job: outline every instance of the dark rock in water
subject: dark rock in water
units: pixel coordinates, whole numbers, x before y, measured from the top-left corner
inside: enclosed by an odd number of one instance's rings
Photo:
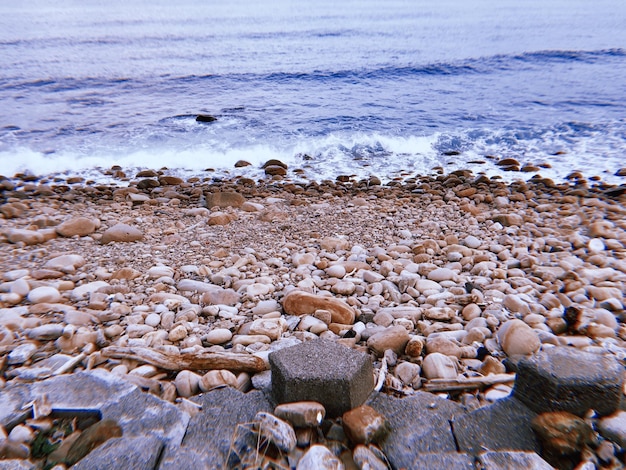
[[[508,167],[515,166],[519,168],[520,164],[516,159],[512,158],[506,158],[497,162],[496,165],[502,167]]]
[[[340,175],[335,179],[339,182],[343,182],[342,183],[348,182],[350,181],[350,177],[346,175]]]
[[[288,167],[287,165],[279,160],[275,159],[270,159],[262,165],[261,169],[266,169],[267,167],[274,166],[279,166],[285,169],[289,168]]]
[[[234,165],[235,168],[239,168],[244,167],[251,166],[251,163],[247,161],[243,160],[238,160]]]
[[[158,175],[158,173],[154,170],[142,170],[136,174],[136,178],[148,178],[157,177]]]
[[[267,175],[276,176],[274,175],[284,176],[288,173],[285,167],[277,165],[271,165],[266,167],[265,168],[265,174]]]
[[[198,122],[208,123],[216,121],[218,119],[214,116],[210,115],[200,114],[201,115],[197,115],[196,120]]]
[[[620,185],[620,186],[606,190],[605,189],[604,194],[608,197],[616,198],[621,196],[626,193],[626,185]]]
[[[149,189],[154,188],[160,186],[160,183],[156,180],[147,178],[142,180],[137,183],[137,188],[140,189]]]
[[[615,174],[615,176],[626,176],[626,167],[625,167],[618,169]]]
[[[447,151],[443,152],[443,155],[448,156],[456,156],[461,154],[461,152],[456,150],[449,150],[451,151]]]

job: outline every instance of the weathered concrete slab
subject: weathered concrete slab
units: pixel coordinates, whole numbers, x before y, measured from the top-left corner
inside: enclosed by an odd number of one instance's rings
[[[168,458],[163,460],[158,468],[160,470],[205,470],[215,468],[224,468],[223,457],[215,452],[201,451],[195,451],[182,447],[172,454]]]
[[[497,451],[501,450],[505,451],[516,450],[536,452],[540,451],[540,446],[531,427],[531,421],[537,415],[516,399],[510,397],[499,400],[491,405],[476,410],[466,415],[459,416],[453,421],[452,425],[459,449],[461,451],[478,455],[486,449]]]
[[[120,438],[111,439],[95,449],[72,467],[72,470],[99,470],[122,469],[145,470],[152,470],[156,467],[163,445],[162,439],[156,436],[142,437],[129,437],[125,436]]]
[[[386,417],[389,425],[389,433],[380,444],[387,457],[394,468],[415,468],[414,463],[418,456],[425,453],[455,453],[457,449],[450,422],[462,416],[466,413],[463,407],[458,404],[429,393],[419,392],[414,395],[404,398],[397,398],[387,395],[377,393],[370,397],[367,404]]]
[[[190,419],[182,445],[179,449],[169,448],[165,450],[160,469],[179,470],[183,468],[196,468],[182,465],[197,454],[202,456],[203,468],[224,468],[234,431],[238,424],[248,423],[253,421],[256,414],[260,411],[272,412],[273,407],[262,392],[254,391],[245,394],[229,387],[224,387],[193,398],[194,401],[202,405],[202,411]],[[182,450],[183,454],[177,455]]]
[[[482,470],[553,470],[553,467],[549,464],[537,454],[532,452],[509,451],[507,452],[488,452],[480,455],[479,460],[482,466]]]
[[[12,459],[6,460],[0,460],[0,470],[31,470],[35,469],[35,465],[28,461]]]
[[[277,404],[298,401],[317,401],[325,406],[328,417],[336,417],[363,403],[374,388],[373,368],[369,356],[331,341],[319,339],[307,342],[271,353],[269,357],[272,375],[272,395]]]
[[[589,409],[594,409],[599,415],[609,415],[619,408],[622,393],[623,377],[623,368],[614,357],[581,351],[573,348],[557,347],[544,350],[530,358],[521,360],[517,365],[518,369],[513,395],[537,413],[552,411],[566,411],[582,417]]]
[[[447,453],[425,453],[416,455],[411,467],[405,467],[408,468],[413,468],[421,470],[439,470],[443,469],[466,470],[475,470],[475,460],[473,456],[463,453],[445,452]]]
[[[29,410],[23,410],[23,407],[32,400],[29,386],[22,384],[11,384],[4,388],[0,393],[0,425],[9,430],[27,418],[29,414]]]

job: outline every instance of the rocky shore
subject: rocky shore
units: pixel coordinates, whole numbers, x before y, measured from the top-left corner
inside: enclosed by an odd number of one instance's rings
[[[435,177],[410,177],[383,185],[376,179],[297,183],[279,162],[272,163],[263,182],[240,177],[227,182],[192,178],[185,181],[164,171],[144,171],[119,186],[90,183],[78,178],[39,179],[27,176],[0,179],[0,355],[1,387],[30,386],[60,376],[95,370],[117,377],[193,415],[197,396],[223,386],[250,393],[270,387],[270,354],[311,340],[326,339],[368,356],[373,366],[374,390],[398,398],[429,391],[472,411],[510,397],[519,359],[559,347],[607,355],[622,363],[626,357],[625,295],[626,288],[626,197],[619,187],[589,187],[581,180],[560,184],[539,178],[510,184],[464,172]],[[0,457],[44,467],[48,456],[33,458],[33,444],[50,412],[15,423],[2,422]],[[625,448],[592,428],[595,438],[580,443],[562,469],[589,464],[601,468],[622,468]],[[354,446],[344,445],[343,466],[366,469]],[[67,468],[77,461],[60,457],[46,468]],[[284,457],[283,468],[313,468]],[[300,456],[316,439],[299,439]]]

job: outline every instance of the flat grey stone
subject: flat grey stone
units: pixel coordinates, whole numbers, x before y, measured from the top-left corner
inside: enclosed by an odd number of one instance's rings
[[[202,455],[207,464],[204,468],[224,468],[235,429],[238,425],[252,422],[258,411],[267,411],[271,412],[273,408],[262,392],[252,391],[246,394],[230,387],[223,387],[193,398],[194,401],[202,405],[201,411],[190,419],[181,447],[177,449],[170,447],[164,452],[161,467],[175,470],[187,467],[180,467],[174,469],[174,463],[178,461],[183,462],[187,457],[191,458],[195,454]],[[178,457],[176,456],[181,450],[185,453]]]
[[[461,405],[426,392],[419,392],[414,395],[403,398],[396,398],[385,394],[377,393],[371,396],[367,404],[386,417],[389,425],[389,433],[380,443],[381,448],[394,468],[420,468],[414,466],[414,462],[420,454],[457,452],[457,448],[452,431],[450,421],[466,414],[465,409]]]
[[[30,410],[23,410],[24,406],[32,400],[29,386],[24,384],[10,384],[0,391],[0,424],[6,429],[11,429],[29,416]]]
[[[465,470],[475,470],[474,457],[464,453],[443,452],[441,453],[424,453],[416,455],[412,463],[412,466],[406,468],[413,468],[421,470],[440,470],[444,469]]]
[[[111,439],[95,449],[70,468],[73,470],[101,470],[122,469],[145,470],[153,470],[157,463],[163,444],[162,440],[155,436],[141,437],[125,437]]]
[[[116,421],[122,428],[125,437],[152,436],[158,437],[169,448],[178,448],[183,440],[190,417],[176,406],[153,395],[136,388],[131,393],[124,395],[117,400],[113,400],[100,408],[102,419],[111,419]]]
[[[537,454],[533,452],[511,451],[505,452],[487,452],[479,456],[479,460],[482,465],[482,470],[500,470],[504,469],[511,470],[553,470],[553,467],[549,464]]]
[[[566,411],[582,417],[589,409],[593,409],[600,415],[609,415],[618,409],[622,394],[623,368],[614,357],[581,351],[573,348],[557,347],[544,350],[530,358],[519,361],[513,395],[537,413],[552,411]]]
[[[460,451],[471,453],[475,455],[482,453],[485,449],[497,451],[502,450],[517,450],[539,452],[540,446],[531,427],[531,421],[537,415],[516,399],[510,397],[499,400],[491,405],[476,410],[455,419],[452,425],[458,445]]]
[[[348,348],[333,341],[319,339],[306,342],[271,353],[269,359],[272,375],[272,395],[276,403],[303,401],[317,401],[324,406],[329,417],[336,417],[362,404],[373,390],[374,380],[372,364],[368,355]]]

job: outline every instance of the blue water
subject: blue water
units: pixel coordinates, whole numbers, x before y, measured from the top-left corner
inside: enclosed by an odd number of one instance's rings
[[[37,174],[69,172],[99,175],[99,169],[118,164],[126,168],[169,168],[173,171],[200,174],[209,167],[219,175],[256,171],[232,169],[239,158],[258,164],[275,157],[317,179],[346,174],[392,178],[399,175],[429,174],[440,164],[448,171],[463,167],[493,175],[499,173],[493,158],[515,157],[522,163],[551,165],[540,174],[559,179],[576,170],[620,183],[614,172],[626,164],[626,3],[618,0],[440,1],[296,1],[108,0],[34,0],[27,2],[0,2],[0,175],[27,170]],[[214,123],[195,122],[198,112],[218,117]],[[517,173],[504,178],[531,177]]]

